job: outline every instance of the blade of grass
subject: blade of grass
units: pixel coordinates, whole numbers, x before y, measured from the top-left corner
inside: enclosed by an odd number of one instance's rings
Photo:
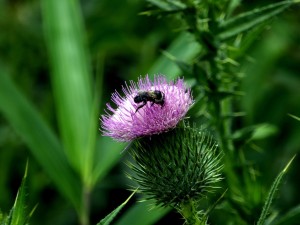
[[[114,210],[98,223],[96,224],[99,225],[109,225],[112,221],[117,215],[121,210],[128,202],[135,193],[136,193],[137,189],[123,202],[123,203]]]
[[[262,210],[261,214],[257,223],[257,225],[262,225],[264,224],[266,219],[269,212],[270,207],[276,192],[278,189],[279,184],[280,184],[283,177],[286,173],[292,162],[296,156],[295,154],[285,167],[279,174],[276,178],[272,185]]]
[[[97,122],[93,108],[92,92],[90,68],[88,54],[85,44],[86,41],[84,37],[85,33],[82,18],[78,1],[42,0],[42,7],[46,40],[51,61],[52,73],[51,77],[58,114],[59,124],[66,153],[72,165],[81,175],[85,184],[89,183],[91,172],[93,165],[93,154],[97,130],[96,126]]]
[[[11,125],[28,146],[31,152],[40,164],[49,175],[56,185],[61,193],[68,199],[70,200],[77,210],[80,208],[80,183],[69,166],[64,154],[63,155],[62,147],[57,138],[49,128],[49,127],[30,103],[23,96],[8,77],[0,71],[0,109]]]

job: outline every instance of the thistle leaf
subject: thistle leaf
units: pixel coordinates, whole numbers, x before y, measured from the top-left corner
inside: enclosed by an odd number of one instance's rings
[[[258,25],[263,23],[272,18],[286,9],[293,4],[299,2],[297,1],[296,1],[289,0],[280,2],[276,3],[273,3],[263,7],[246,12],[238,15],[221,23],[217,32],[220,39],[223,40],[233,37],[241,33],[251,29],[257,26]]]
[[[37,207],[37,205],[29,212],[28,212],[26,203],[27,201],[27,197],[26,186],[27,180],[28,162],[27,162],[24,175],[19,189],[13,206],[8,215],[2,214],[0,211],[0,225],[24,225],[28,224],[28,221]]]
[[[177,65],[181,70],[187,78],[194,78],[192,65],[189,64],[177,58],[173,55],[166,51],[162,51],[163,55],[165,56]]]
[[[212,97],[218,99],[224,99],[226,98],[235,96],[240,97],[244,95],[244,93],[239,91],[218,91],[214,93],[207,93]]]
[[[231,0],[229,4],[227,9],[227,13],[226,14],[230,16],[235,9],[240,5],[241,0]]]
[[[28,163],[27,162],[24,175],[22,180],[21,185],[18,191],[13,208],[12,209],[12,216],[11,225],[15,225],[26,224],[26,191],[25,191],[27,175],[28,165]]]
[[[183,61],[188,62],[195,58],[196,55],[200,53],[201,47],[195,40],[195,38],[190,34],[186,32],[183,32],[176,38],[167,50],[168,52],[174,56],[174,57],[179,58]],[[170,62],[168,58],[166,56],[162,55],[156,61],[153,66],[149,69],[148,73],[151,74],[157,74],[158,72],[162,74],[169,74],[168,78],[171,79],[169,80],[174,79],[179,76],[181,72],[179,68],[172,65],[170,67]]]
[[[177,10],[186,8],[186,6],[180,1],[174,0],[170,1],[156,0],[146,0],[149,2],[154,5],[155,5],[159,8],[163,10],[169,11],[170,10]]]
[[[263,139],[270,136],[275,134],[278,131],[276,126],[266,123],[260,123],[262,124],[258,124],[251,126],[245,127],[241,129],[236,131],[232,136],[232,138],[236,140],[240,140],[247,139],[248,141],[251,140],[258,140]]]

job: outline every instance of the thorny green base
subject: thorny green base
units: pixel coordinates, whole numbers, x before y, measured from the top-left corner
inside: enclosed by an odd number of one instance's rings
[[[199,213],[199,210],[196,209],[195,202],[192,200],[188,200],[190,201],[185,202],[180,205],[180,209],[178,209],[178,212],[183,216],[185,220],[187,225],[206,225],[207,218],[205,218],[204,214]]]

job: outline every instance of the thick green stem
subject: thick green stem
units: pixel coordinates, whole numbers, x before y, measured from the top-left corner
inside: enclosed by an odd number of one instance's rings
[[[231,108],[232,106],[232,101],[229,97],[229,99],[223,100],[223,102],[217,99],[214,100],[214,111],[215,125],[218,136],[220,147],[225,154],[224,155],[225,164],[224,171],[227,178],[227,182],[229,187],[229,184],[235,184],[239,182],[235,173],[232,162],[231,162],[234,157],[234,149],[231,137],[231,126],[232,120],[233,119],[229,118],[224,119],[224,115],[228,115],[232,114]]]
[[[212,102],[212,114],[214,119],[214,123],[218,138],[220,149],[225,153],[224,158],[225,164],[224,171],[227,178],[226,180],[229,188],[230,184],[235,184],[239,182],[236,175],[233,167],[231,161],[235,158],[234,153],[234,146],[232,140],[232,133],[231,127],[232,121],[232,117],[227,117],[233,114],[232,109],[232,98],[230,97],[223,99],[220,97],[214,97],[218,96],[220,88],[224,91],[232,92],[232,86],[223,84],[218,78],[218,74],[223,74],[222,66],[218,65],[217,58],[221,50],[217,50],[210,53],[209,61],[212,73],[211,77],[213,84],[212,92],[210,101]]]
[[[207,72],[208,97],[211,104],[210,113],[213,118],[213,125],[215,128],[218,138],[220,148],[224,153],[224,171],[226,178],[227,185],[231,191],[235,192],[234,187],[238,187],[239,181],[234,168],[232,161],[235,157],[234,145],[232,139],[232,117],[229,116],[233,114],[232,111],[233,99],[230,97],[224,98],[220,92],[221,91],[228,92],[232,92],[234,88],[231,83],[222,79],[223,72],[228,72],[221,63],[220,56],[226,56],[224,48],[221,48],[222,44],[216,37],[214,30],[215,25],[218,24],[217,18],[214,18],[213,5],[211,5],[212,9],[208,11],[209,15],[206,16],[211,19],[206,24],[202,24],[202,27],[197,26],[197,18],[198,18],[196,6],[195,8],[191,7],[190,14],[184,16],[191,31],[195,36],[196,39],[203,47],[204,54],[199,59],[200,64],[206,61],[209,65]],[[182,207],[182,214],[186,219],[188,224],[203,224],[193,211],[194,207],[192,201]]]
[[[231,138],[231,126],[232,120],[233,119],[229,118],[224,119],[225,115],[229,115],[232,114],[231,107],[231,103],[232,105],[231,99],[222,100],[216,99],[214,101],[214,109],[215,123],[216,129],[218,133],[218,136],[221,149],[227,154],[231,155],[233,151],[233,144]]]
[[[201,218],[199,217],[203,214],[199,214],[195,206],[195,204],[193,200],[189,200],[188,202],[182,203],[179,210],[178,210],[182,216],[183,216],[185,220],[187,225],[206,225],[207,223],[206,224],[207,219],[205,218]]]

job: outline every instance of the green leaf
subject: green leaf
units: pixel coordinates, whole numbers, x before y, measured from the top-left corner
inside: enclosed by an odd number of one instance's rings
[[[234,42],[234,50],[229,53],[230,58],[234,59],[235,60],[243,57],[247,57],[248,51],[251,46],[253,46],[253,44],[262,33],[266,28],[264,25],[265,24],[261,24],[248,31],[245,33],[238,35],[237,36]]]
[[[300,205],[298,205],[290,210],[278,219],[272,222],[271,224],[274,225],[282,225],[291,224],[295,224],[299,223],[300,217]]]
[[[278,130],[276,126],[266,123],[261,123],[263,124],[258,124],[251,126],[245,127],[239,130],[238,130],[232,135],[233,139],[239,140],[240,139],[254,140],[258,140],[263,139],[270,136],[275,134]]]
[[[257,223],[257,225],[263,225],[265,222],[270,209],[271,204],[275,196],[276,191],[277,191],[283,177],[286,173],[292,162],[296,156],[295,154],[285,167],[279,174],[276,178],[272,185],[267,197],[266,201],[265,201],[261,214]]]
[[[150,211],[150,206],[154,204],[154,202],[150,200],[149,201],[139,202],[134,205],[128,210],[125,213],[115,224],[116,225],[129,225],[127,224],[134,225],[141,225],[141,224],[145,225],[149,225],[154,224],[171,210],[171,208],[152,208]]]
[[[28,162],[27,162],[24,175],[22,180],[21,185],[18,191],[15,201],[12,211],[12,214],[11,225],[21,225],[21,224],[25,225],[27,221],[26,199],[27,194],[26,191],[26,185],[28,166]]]
[[[226,15],[229,16],[230,16],[235,9],[240,5],[241,1],[242,0],[230,0],[227,10],[227,11]]]
[[[103,137],[99,138],[96,144],[96,150],[97,154],[95,157],[97,162],[95,166],[95,168],[93,172],[93,177],[92,184],[94,184],[105,176],[116,163],[118,163],[122,155],[122,151],[125,147],[126,146],[122,143],[116,142],[110,138],[106,137]]]
[[[168,52],[166,51],[162,51],[163,55],[165,56],[172,61],[180,68],[182,72],[185,76],[187,78],[194,78],[193,72],[193,68],[192,65],[189,64],[181,60],[180,60]]]
[[[26,225],[37,207],[37,205],[29,212],[28,213],[27,204],[27,199],[28,193],[26,192],[27,180],[28,162],[27,162],[24,175],[20,186],[13,206],[9,214],[10,215],[5,216],[0,211],[0,224],[3,225]]]
[[[81,184],[69,166],[62,149],[61,144],[40,115],[33,106],[29,103],[12,82],[0,69],[0,110],[11,125],[28,146],[33,155],[44,169],[49,175],[63,195],[67,197],[78,210],[80,208]]]
[[[170,4],[161,0],[147,0],[147,1],[161,9],[166,10],[172,10],[172,8]]]
[[[208,96],[209,94],[211,98],[221,99],[220,100],[226,99],[226,98],[235,96],[240,97],[244,95],[244,93],[240,91],[217,91],[212,93],[211,92],[207,92]]]
[[[278,132],[278,128],[275,126],[271,124],[265,123],[261,124],[259,125],[261,126],[257,126],[252,135],[252,140],[260,140],[271,136],[276,134]]]
[[[184,32],[179,35],[171,44],[166,51],[170,54],[184,62],[189,62],[199,53],[201,49],[200,45],[196,42],[194,38],[191,34]],[[173,79],[177,77],[177,76],[181,74],[181,70],[171,62],[170,61],[166,56],[162,55],[158,59],[150,69],[149,71],[149,75],[159,74],[163,74],[167,76],[169,79]]]
[[[80,8],[78,1],[42,0],[42,8],[47,45],[51,61],[52,73],[51,77],[58,114],[59,126],[61,132],[66,154],[73,167],[81,174],[85,183],[89,182],[90,177],[93,164],[93,154],[97,129],[97,118],[95,114],[92,97],[91,74],[90,65],[84,33],[85,33]]]
[[[298,121],[300,121],[300,117],[294,116],[296,115],[288,114],[290,117]]]
[[[117,215],[120,211],[127,203],[136,192],[138,190],[136,189],[123,203],[114,210],[98,223],[96,224],[99,225],[109,225],[112,221]]]
[[[5,224],[5,219],[7,218],[5,216],[1,211],[0,209],[0,224],[2,224],[0,225]]]
[[[226,193],[228,190],[227,188],[218,199],[210,206],[208,208],[205,212],[203,217],[206,218],[208,218],[209,215],[215,208],[224,197]]]
[[[209,84],[209,78],[208,71],[205,70],[203,65],[202,65],[199,63],[194,63],[193,66],[193,74],[194,78],[196,75],[197,82],[200,86],[205,87],[207,88],[205,89],[210,89],[208,88]]]
[[[149,2],[154,5],[155,5],[159,8],[166,11],[174,10],[183,9],[186,7],[181,1],[175,0],[170,1],[154,0],[146,0]]]
[[[227,39],[235,36],[241,33],[253,28],[258,25],[263,23],[272,18],[286,9],[293,4],[299,2],[297,1],[288,0],[286,1],[279,2],[277,3],[273,3],[263,7],[246,12],[238,15],[221,23],[220,24],[219,29],[217,32],[218,37],[222,40],[226,40]]]

